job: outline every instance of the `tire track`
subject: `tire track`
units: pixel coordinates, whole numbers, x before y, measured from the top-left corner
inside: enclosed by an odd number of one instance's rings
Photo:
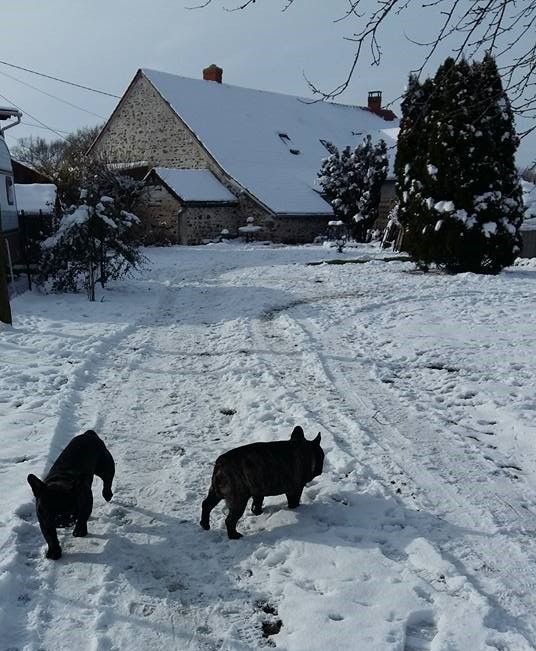
[[[267,367],[272,367],[277,359],[279,377],[291,377],[297,368],[282,371],[281,366],[287,360],[290,342],[283,335],[292,330],[292,341],[296,336],[296,329],[301,330],[305,353],[292,357],[293,365],[316,370],[315,386],[310,392],[331,395],[333,399],[320,401],[329,405],[326,414],[309,407],[319,422],[323,422],[345,455],[356,458],[366,471],[392,490],[394,481],[405,486],[399,498],[412,508],[429,511],[443,518],[446,525],[426,534],[463,575],[468,576],[477,590],[488,598],[495,613],[494,618],[519,631],[532,646],[536,646],[535,600],[533,587],[536,583],[536,572],[531,561],[536,555],[536,546],[520,532],[509,501],[494,498],[480,481],[470,482],[476,464],[482,464],[477,475],[486,477],[485,459],[468,457],[464,449],[458,449],[462,441],[459,436],[449,437],[434,418],[425,420],[416,413],[409,416],[407,407],[399,404],[396,394],[385,389],[383,384],[371,376],[370,354],[374,348],[368,344],[364,360],[351,349],[345,362],[341,362],[341,339],[334,328],[329,338],[308,318],[300,315],[301,306],[296,303],[287,312],[282,309],[277,312],[285,323],[278,323],[273,319],[263,321],[253,334],[258,340],[257,348],[268,351],[263,358]],[[473,522],[486,522],[488,529],[485,544],[481,540],[481,534],[473,529]],[[459,543],[452,535],[452,526],[466,532]],[[536,518],[529,515],[525,524],[531,529],[536,526]],[[331,355],[328,349],[332,340],[337,342],[336,353]],[[512,496],[511,484],[505,487],[505,496]],[[451,459],[444,470],[440,459]],[[479,572],[480,568],[490,568],[485,576]],[[514,568],[525,568],[521,576]],[[307,404],[309,395],[300,397]],[[343,464],[340,469],[343,474],[347,469]],[[300,393],[296,384],[291,390]],[[517,499],[523,504],[524,495]]]

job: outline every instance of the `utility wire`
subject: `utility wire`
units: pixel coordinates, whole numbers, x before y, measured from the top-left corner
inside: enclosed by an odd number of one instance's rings
[[[104,116],[95,113],[54,95],[43,90],[29,83],[23,81],[12,76],[7,73],[0,71],[0,74],[13,80],[21,84],[39,92],[58,101],[84,112],[99,118],[105,120]]]
[[[0,93],[0,97],[10,104],[14,106],[24,113],[24,114],[28,116],[37,122],[45,128],[54,133],[63,140],[67,139],[60,133],[47,125],[34,116],[29,113],[23,109],[14,102],[5,96]]]
[[[62,83],[76,87],[103,95],[120,99],[120,96],[110,93],[79,84],[46,74],[27,68],[13,64],[0,60],[0,64],[4,65],[46,78]]]
[[[44,129],[48,130],[48,127],[44,127],[40,125],[25,121],[26,120],[21,120],[21,124],[31,127],[35,128]],[[59,131],[61,133],[67,134],[71,132],[64,130],[58,129],[55,131]]]

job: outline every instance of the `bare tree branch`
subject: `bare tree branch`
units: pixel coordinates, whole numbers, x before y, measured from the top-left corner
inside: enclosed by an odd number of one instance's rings
[[[412,42],[422,46],[424,51],[421,63],[414,72],[421,75],[430,60],[440,47],[450,45],[458,60],[462,57],[471,58],[489,51],[496,59],[507,90],[511,99],[514,112],[530,119],[536,116],[536,0],[422,0],[419,8],[421,12],[441,16],[441,22],[435,34],[428,40],[420,41],[406,37]],[[334,99],[347,89],[358,66],[368,50],[372,65],[380,65],[382,57],[381,40],[388,22],[399,21],[401,25],[400,33],[404,34],[403,15],[414,9],[417,2],[408,0],[347,0],[343,14],[335,18],[334,22],[353,22],[356,31],[344,38],[354,44],[354,51],[342,82],[330,90],[322,90],[306,77],[311,92],[322,99]],[[240,0],[233,6],[223,6],[228,11],[238,11],[254,4],[256,0]],[[282,12],[301,0],[282,0]],[[211,4],[216,4],[219,0],[205,0],[197,7],[206,7]],[[227,4],[233,0],[222,0]]]

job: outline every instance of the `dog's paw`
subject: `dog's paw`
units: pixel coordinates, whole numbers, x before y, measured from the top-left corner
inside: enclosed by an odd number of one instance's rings
[[[52,560],[57,560],[61,558],[62,554],[61,548],[59,547],[57,548],[48,548],[47,552],[46,553],[46,558]]]
[[[200,526],[205,530],[210,530],[210,524],[208,522],[200,521]]]
[[[76,537],[83,537],[87,536],[88,533],[87,526],[83,525],[85,526],[76,526],[74,530],[73,531],[73,536]]]
[[[251,512],[255,515],[261,515],[263,512],[263,508],[261,507],[257,507],[253,506],[251,509]]]
[[[228,538],[233,540],[237,540],[243,537],[243,535],[236,531],[234,532],[228,533]]]
[[[104,499],[108,502],[112,500],[113,495],[112,491],[107,491],[103,490],[102,495]]]

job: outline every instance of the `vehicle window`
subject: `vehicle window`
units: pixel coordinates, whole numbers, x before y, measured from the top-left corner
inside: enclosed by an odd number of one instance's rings
[[[13,181],[12,177],[8,176],[5,177],[6,187],[6,191],[8,203],[10,205],[14,205],[14,198]]]

